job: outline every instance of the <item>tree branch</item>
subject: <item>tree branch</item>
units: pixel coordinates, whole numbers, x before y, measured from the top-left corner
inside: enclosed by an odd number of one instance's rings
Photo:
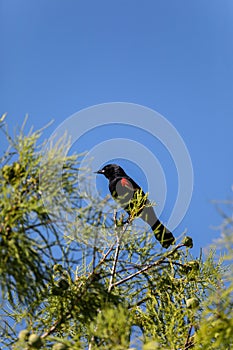
[[[186,341],[184,345],[184,350],[186,350],[193,346],[193,342],[190,342],[190,338],[193,326],[192,324],[191,324],[189,329]]]
[[[135,277],[140,274],[141,274],[146,271],[154,267],[159,265],[167,258],[179,249],[184,246],[186,245],[182,244],[178,244],[173,250],[166,254],[161,258],[157,261],[148,265],[142,269],[132,274],[121,280],[117,282],[112,285],[112,288],[117,286]]]
[[[114,285],[113,282],[115,276],[117,263],[119,255],[120,250],[120,246],[122,241],[123,236],[127,228],[130,223],[130,220],[128,220],[125,224],[121,233],[120,234],[120,238],[118,234],[117,235],[117,246],[116,248],[114,260],[112,269],[111,274],[109,285],[108,292],[112,292],[111,291]]]

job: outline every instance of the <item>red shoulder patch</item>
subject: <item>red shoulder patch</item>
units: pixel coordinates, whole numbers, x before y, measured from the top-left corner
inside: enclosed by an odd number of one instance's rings
[[[121,185],[124,187],[126,187],[132,190],[134,190],[133,186],[130,181],[125,178],[123,178],[119,181],[121,181]]]

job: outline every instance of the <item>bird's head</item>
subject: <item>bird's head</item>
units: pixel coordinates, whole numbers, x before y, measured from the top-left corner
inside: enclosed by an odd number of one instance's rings
[[[125,176],[126,174],[122,168],[119,165],[115,164],[109,164],[107,165],[106,165],[101,169],[95,172],[95,173],[99,174],[103,174],[107,179],[109,179],[115,176]]]

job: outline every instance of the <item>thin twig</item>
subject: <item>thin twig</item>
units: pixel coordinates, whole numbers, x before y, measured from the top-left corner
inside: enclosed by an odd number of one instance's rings
[[[117,236],[117,246],[115,251],[115,255],[112,269],[110,278],[108,292],[110,292],[111,291],[114,278],[116,271],[116,267],[119,255],[120,247],[120,240],[118,234]]]
[[[97,246],[96,248],[98,234],[97,233],[95,234],[94,243],[93,256],[92,271],[96,270],[95,269],[96,258]]]
[[[173,249],[173,250],[166,254],[161,258],[155,262],[150,264],[142,269],[126,277],[119,281],[114,283],[112,286],[112,288],[117,286],[125,282],[126,282],[131,279],[140,274],[141,274],[146,271],[152,268],[161,264],[165,259],[171,255],[180,248],[186,245],[182,244],[179,244],[178,246]]]
[[[189,329],[186,341],[184,345],[184,350],[186,350],[190,348],[193,344],[190,344],[190,338],[193,326],[192,324],[191,324]]]
[[[110,292],[112,290],[114,278],[115,278],[116,268],[118,260],[120,250],[120,246],[123,238],[123,236],[130,222],[131,221],[127,221],[123,228],[122,232],[120,233],[120,237],[117,233],[117,245],[115,253],[115,255],[113,263],[109,285],[108,292]]]
[[[117,212],[118,211],[114,210],[113,215],[113,219],[115,230],[117,227]]]
[[[106,253],[105,253],[100,261],[97,266],[96,269],[103,264],[106,259],[108,256],[112,251],[116,243],[116,240],[115,240]]]
[[[111,253],[114,248],[115,244],[117,243],[117,239],[116,239],[105,254],[104,254],[102,258],[96,267],[96,269],[95,270],[104,263],[109,254]],[[125,225],[124,228],[123,233],[124,233],[126,229],[130,222],[129,220]]]
[[[52,327],[46,332],[42,335],[41,334],[41,338],[45,338],[54,332],[64,321],[71,317],[70,311],[69,313],[67,313],[65,317],[62,317],[56,321]]]
[[[129,304],[128,309],[131,309],[141,305],[142,304],[147,301],[150,300],[150,297],[146,297],[140,300],[136,303],[132,305],[130,305]]]
[[[94,335],[93,337],[92,335],[91,340],[88,346],[88,350],[91,350],[92,348],[92,344],[94,341]]]

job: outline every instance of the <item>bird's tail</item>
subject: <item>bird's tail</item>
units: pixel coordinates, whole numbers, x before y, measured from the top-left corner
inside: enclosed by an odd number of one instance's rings
[[[155,224],[151,227],[154,233],[156,238],[161,244],[164,248],[168,248],[171,245],[175,243],[175,239],[172,233],[158,220],[157,220]]]

